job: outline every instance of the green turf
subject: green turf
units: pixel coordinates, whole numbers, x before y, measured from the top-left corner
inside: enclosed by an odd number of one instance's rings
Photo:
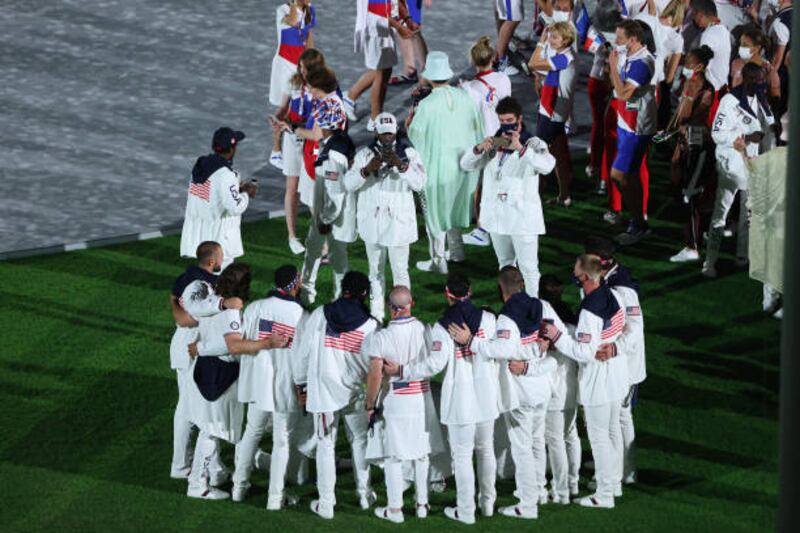
[[[186,263],[177,258],[178,237],[1,263],[0,439],[0,531],[162,531],[166,530],[265,531],[283,527],[304,530],[438,530],[467,528],[444,519],[440,509],[454,500],[454,492],[432,496],[432,514],[425,522],[409,517],[404,527],[382,522],[356,507],[351,474],[339,475],[337,517],[329,523],[316,518],[306,509],[314,486],[296,489],[303,500],[299,508],[278,513],[264,511],[266,476],[260,473],[245,504],[195,501],[185,497],[185,483],[168,478],[172,439],[172,415],[177,393],[174,375],[169,368],[168,344],[173,330],[167,303],[169,287]],[[760,314],[760,285],[733,267],[730,255],[723,255],[718,280],[701,278],[698,265],[676,266],[665,261],[678,247],[682,228],[674,221],[655,222],[655,237],[619,256],[641,281],[646,325],[648,373],[635,414],[638,435],[640,484],[626,490],[613,511],[541,506],[539,521],[524,524],[505,518],[479,519],[474,529],[535,528],[553,530],[759,531],[773,529],[777,494],[777,391],[779,322]],[[603,201],[590,195],[585,179],[572,209],[546,208],[548,233],[540,243],[541,271],[558,273],[565,281],[586,231],[611,234],[612,229],[599,220]],[[283,219],[247,225],[244,229],[245,259],[254,267],[254,295],[265,292],[277,264],[300,261],[287,252]],[[491,248],[471,248],[464,269],[474,280],[475,302],[497,307],[496,262]],[[442,307],[442,277],[411,270],[419,317],[432,322]],[[651,212],[664,217],[670,213],[663,167],[655,173]],[[350,246],[352,268],[366,269],[362,244]],[[498,482],[499,505],[512,502],[513,483]],[[411,264],[425,257],[425,240],[412,248]],[[330,294],[330,272],[321,271],[322,295]]]

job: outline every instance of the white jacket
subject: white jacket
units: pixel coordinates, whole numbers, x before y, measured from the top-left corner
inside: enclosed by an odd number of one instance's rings
[[[394,167],[388,168],[385,164],[377,173],[364,178],[361,174],[362,169],[370,162],[374,154],[373,150],[368,147],[358,151],[353,165],[343,180],[346,192],[357,193],[357,202],[356,215],[358,234],[364,242],[388,247],[408,245],[418,240],[416,210],[412,192],[419,192],[424,187],[426,179],[424,168],[417,152],[412,147],[405,150],[409,165],[407,171],[402,173]]]
[[[615,342],[618,353],[622,353],[627,361],[629,381],[631,385],[643,382],[646,378],[646,366],[643,316],[638,295],[633,288],[622,286],[616,286],[612,288],[620,301],[620,305],[625,309],[625,327]]]
[[[560,353],[556,348],[547,352],[547,356],[552,356],[557,364],[556,370],[550,374],[551,395],[548,405],[548,410],[555,411],[574,408],[577,402],[578,378],[578,364],[572,359]],[[542,299],[543,309],[543,320],[552,322],[558,329],[566,334],[571,335],[575,332],[570,330],[571,326],[564,324],[550,304]],[[529,367],[528,372],[535,371],[535,368]]]
[[[331,234],[335,240],[342,242],[349,243],[356,241],[356,226],[355,222],[356,204],[356,197],[344,188],[344,178],[348,171],[349,163],[344,155],[336,151],[330,151],[328,159],[316,168],[316,178],[314,184],[312,207],[313,222],[319,224],[329,224],[333,226]],[[320,143],[320,152],[326,141],[326,139]]]
[[[716,147],[715,153],[718,165],[724,172],[727,178],[733,181],[738,189],[747,191],[747,169],[742,154],[733,147],[735,141],[738,137],[748,135],[760,131],[767,133],[767,129],[775,120],[763,110],[757,99],[750,99],[751,108],[757,115],[752,114],[742,107],[738,99],[734,94],[728,93],[721,99],[715,116],[711,134]],[[746,151],[749,157],[757,157],[759,143],[748,143]],[[752,107],[753,102],[757,103],[756,108]]]
[[[461,158],[462,169],[471,170],[484,167],[481,203],[481,226],[491,233],[507,235],[540,235],[546,233],[539,191],[539,175],[551,173],[555,165],[555,159],[549,152],[546,143],[537,137],[531,137],[521,151],[511,153],[499,151],[495,154],[490,151],[475,155],[474,150],[467,150]]]
[[[179,305],[193,318],[197,321],[203,317],[208,317],[221,312],[223,299],[215,294],[211,285],[201,280],[195,280],[186,286],[179,300]],[[198,327],[185,327],[177,326],[172,338],[170,346],[170,360],[172,369],[188,369],[191,365],[192,361],[188,351],[188,345],[197,340],[199,333]]]
[[[556,370],[557,364],[554,358],[540,351],[537,342],[538,336],[536,332],[523,338],[517,325],[511,318],[501,314],[497,317],[495,338],[490,339],[474,337],[470,346],[471,351],[488,358],[501,361],[499,375],[500,408],[503,413],[522,407],[532,407],[548,402],[551,395],[550,374]],[[512,374],[505,363],[511,360],[529,361],[529,367],[526,374],[517,376]]]
[[[570,335],[564,330],[555,343],[555,348],[564,355],[573,359],[579,364],[578,377],[578,401],[583,406],[595,406],[622,400],[628,394],[629,388],[628,368],[624,353],[603,362],[595,360],[596,349],[602,344],[615,342],[624,327],[624,309],[621,302],[622,298],[612,288],[610,297],[615,299],[619,308],[614,316],[604,319],[591,310],[591,302],[600,297],[593,292],[583,299],[576,329],[574,335]],[[602,291],[602,287],[596,291]]]
[[[403,367],[401,379],[407,381],[429,378],[446,368],[441,393],[441,423],[451,425],[476,424],[496,419],[499,414],[498,403],[498,365],[495,361],[474,353],[467,347],[457,347],[445,328],[437,322],[432,329],[428,356]],[[491,338],[495,336],[495,319],[493,315],[484,311],[477,337]]]
[[[254,403],[257,408],[264,411],[295,412],[300,410],[296,397],[291,365],[292,349],[296,328],[306,313],[298,302],[273,296],[252,302],[245,310],[243,318],[245,337],[251,340],[265,339],[275,335],[289,336],[289,343],[283,348],[258,351],[256,356],[242,358],[240,365],[238,400],[243,403]]]
[[[345,333],[335,337],[329,332],[323,306],[316,309],[303,325],[291,355],[292,370],[294,383],[298,385],[307,385],[307,397],[306,410],[313,413],[332,413],[340,410],[354,401],[363,390],[368,370],[369,362],[368,356],[360,350],[367,336],[377,329],[377,322],[371,318],[354,331]]]
[[[244,254],[240,230],[241,214],[245,212],[249,204],[249,195],[239,193],[240,180],[238,173],[222,166],[201,185],[190,183],[181,238],[180,252],[182,257],[196,257],[197,246],[204,241],[216,241],[222,246],[226,258],[235,258]]]

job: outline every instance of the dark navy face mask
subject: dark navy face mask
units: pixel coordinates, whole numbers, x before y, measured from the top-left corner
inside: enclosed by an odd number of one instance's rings
[[[581,282],[580,278],[573,273],[571,276],[573,282],[577,287],[582,289],[583,287],[582,280]]]
[[[516,131],[518,128],[518,123],[514,123],[512,124],[501,124],[498,133],[498,135],[504,135],[513,131]]]

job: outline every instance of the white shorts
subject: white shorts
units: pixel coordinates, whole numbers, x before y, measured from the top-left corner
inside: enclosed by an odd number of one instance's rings
[[[297,66],[286,59],[276,54],[273,59],[270,79],[269,100],[271,105],[276,106],[280,106],[285,98],[290,95],[292,87],[291,82],[292,78],[297,72]]]
[[[283,176],[300,176],[301,168],[303,165],[303,141],[297,137],[294,133],[284,132],[282,142]]]
[[[398,57],[396,47],[396,41],[394,30],[382,24],[379,24],[368,29],[364,44],[365,65],[368,70],[379,70],[390,69],[398,63]]]
[[[500,20],[507,21],[520,21],[524,20],[524,11],[523,0],[496,0],[496,5],[497,15]]]

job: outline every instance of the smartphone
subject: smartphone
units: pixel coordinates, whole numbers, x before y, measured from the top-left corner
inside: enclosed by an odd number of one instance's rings
[[[510,139],[506,137],[501,137],[497,136],[492,138],[492,145],[494,149],[501,148],[507,148],[510,144]]]

